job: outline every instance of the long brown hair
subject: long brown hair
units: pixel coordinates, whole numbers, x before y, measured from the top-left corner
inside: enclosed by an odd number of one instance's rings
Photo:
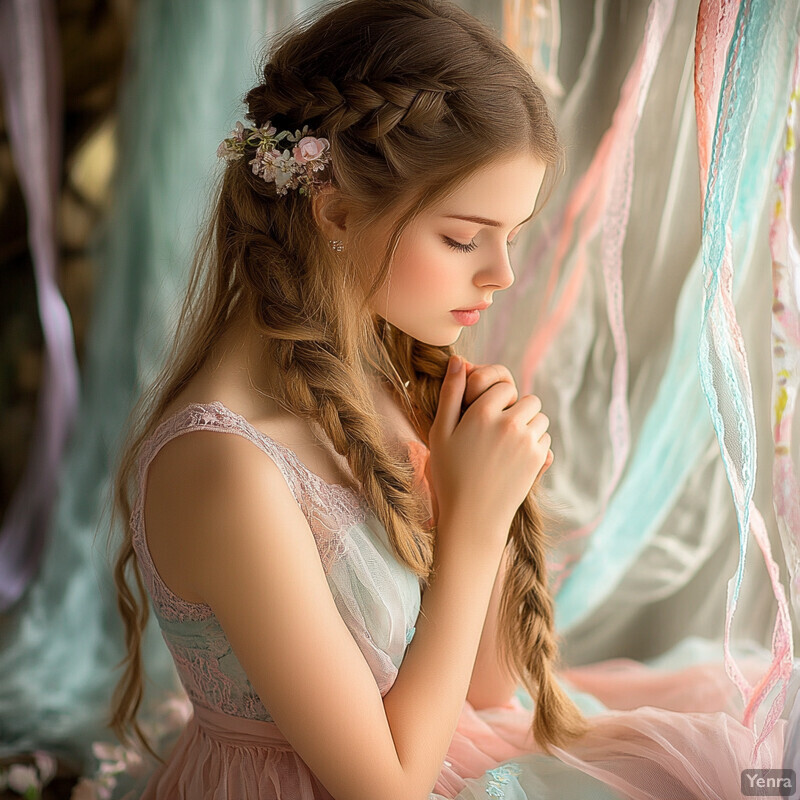
[[[529,152],[547,164],[540,208],[563,169],[563,150],[545,100],[528,67],[486,25],[448,0],[350,0],[323,3],[272,42],[260,71],[260,82],[246,94],[247,118],[257,128],[269,120],[280,130],[308,127],[330,141],[331,164],[324,173],[349,207],[348,232],[356,243],[378,220],[394,221],[381,265],[360,263],[358,246],[334,253],[309,212],[309,198],[294,191],[278,197],[273,186],[251,172],[247,157],[224,165],[208,224],[201,232],[174,343],[161,372],[132,410],[114,482],[114,516],[125,523],[113,572],[126,633],[125,669],[114,694],[109,725],[124,743],[130,723],[142,743],[157,758],[135,720],[143,696],[141,641],[150,610],[132,545],[129,521],[140,450],[167,408],[201,366],[235,312],[244,313],[264,337],[265,349],[282,376],[276,400],[286,412],[319,423],[360,484],[366,499],[387,532],[397,557],[429,585],[437,529],[425,527],[426,509],[415,491],[410,464],[385,444],[370,394],[369,369],[391,383],[421,439],[427,443],[447,362],[454,349],[420,342],[368,311],[367,301],[385,281],[402,231],[420,213],[455,190],[473,171],[502,156]],[[500,611],[500,659],[536,699],[531,732],[540,746],[564,745],[587,730],[587,722],[554,678],[558,649],[545,563],[547,541],[537,484],[519,508],[510,529],[510,558]],[[139,596],[135,596],[126,578],[129,562]]]

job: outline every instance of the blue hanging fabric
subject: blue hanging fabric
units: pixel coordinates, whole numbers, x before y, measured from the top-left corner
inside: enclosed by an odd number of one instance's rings
[[[108,558],[98,546],[106,537],[109,480],[126,416],[140,389],[155,375],[172,332],[188,271],[195,233],[206,212],[217,144],[241,115],[239,100],[254,80],[255,51],[265,33],[282,26],[314,0],[178,4],[165,0],[142,0],[120,108],[114,207],[94,243],[98,276],[81,405],[42,571],[2,631],[0,643],[0,755],[47,747],[90,765],[93,756],[114,757],[110,744],[93,749],[94,742],[113,739],[104,722],[123,646]],[[637,169],[622,273],[630,363],[630,450],[602,518],[556,596],[557,622],[569,647],[589,661],[642,639],[648,606],[688,586],[711,607],[714,583],[730,574],[713,557],[730,544],[730,493],[696,368],[703,301],[703,254],[689,235],[702,216],[690,201],[697,193],[692,125],[691,36],[698,9],[678,2],[666,38],[659,43],[652,87],[640,95],[645,104],[633,151]],[[619,349],[601,312],[602,279],[588,270],[573,313],[544,359],[536,386],[552,419],[557,461],[549,475],[556,498],[573,511],[575,527],[595,514],[612,469],[606,380]],[[486,328],[499,361],[524,363],[542,271],[533,268],[536,251],[548,253],[564,222],[564,195],[577,187],[597,144],[588,134],[607,124],[616,102],[596,92],[602,47],[611,38],[605,0],[597,0],[583,59],[560,112],[565,136],[575,142],[569,176],[544,216],[557,224],[529,249],[530,262],[514,288],[499,300]],[[788,74],[781,48],[764,48],[751,67],[759,82],[749,123],[741,130],[745,151],[753,156],[731,178],[737,188],[733,213],[734,300],[766,280],[759,272],[756,232],[768,206],[769,172],[788,93]],[[142,720],[155,722],[178,688],[172,661],[152,617],[144,641],[147,687]],[[550,19],[540,64],[560,87],[555,53],[574,60],[576,52],[557,41],[558,20]],[[689,638],[661,659],[672,668],[708,660],[715,648]],[[797,30],[790,2],[772,4],[775,18],[751,44],[773,41],[780,29]],[[615,65],[625,70],[643,41],[644,25],[613,42]],[[717,634],[721,625],[697,603],[671,629],[681,638],[695,619]],[[475,0],[470,10],[487,18],[497,13],[496,0]],[[601,264],[598,229],[594,227],[586,251],[594,263]],[[574,249],[567,250],[563,280],[575,266]],[[744,307],[739,320],[748,331],[756,326]],[[675,147],[675,160],[663,158],[667,141]],[[651,625],[653,651],[664,641]],[[560,12],[556,0],[546,4],[552,15]]]
[[[107,552],[110,477],[126,418],[138,392],[158,368],[164,342],[169,340],[188,275],[194,238],[217,166],[216,147],[242,113],[241,98],[257,79],[256,68],[265,37],[293,20],[310,3],[294,0],[264,3],[253,0],[222,4],[214,2],[174,3],[169,0],[146,0],[138,5],[137,26],[130,45],[117,125],[117,154],[113,206],[95,240],[92,253],[98,277],[88,340],[81,408],[64,465],[59,496],[40,573],[4,623],[0,643],[0,756],[43,747],[78,763],[94,763],[93,742],[114,738],[105,725],[111,693],[121,671],[114,669],[125,653],[110,566],[113,554]],[[144,636],[146,687],[143,720],[151,719],[164,696],[178,687],[174,666],[152,615]]]
[[[753,501],[756,473],[756,436],[751,381],[744,343],[733,304],[736,256],[735,233],[748,230],[747,225],[763,217],[764,208],[752,202],[767,178],[772,189],[772,168],[784,137],[785,111],[793,88],[792,77],[800,11],[796,4],[753,1],[740,4],[724,66],[709,162],[701,165],[707,172],[703,210],[703,304],[698,354],[701,380],[735,502],[740,545],[739,563],[735,577],[729,584],[725,633],[726,665],[747,703],[743,722],[750,727],[756,708],[779,678],[783,683],[755,743],[756,752],[781,713],[792,668],[792,633],[784,589],[774,578],[778,613],[775,625],[772,668],[756,692],[741,675],[727,652],[731,626],[744,574],[746,548],[751,526],[769,567],[776,574],[761,516]],[[708,124],[699,124],[700,136],[710,130]]]
[[[700,333],[697,309],[702,307],[701,256],[698,252],[678,301],[671,352],[657,395],[641,431],[625,475],[607,509],[606,515],[588,542],[582,558],[563,583],[558,595],[557,611],[558,627],[565,630],[576,624],[609,595],[658,527],[687,477],[686,470],[695,466],[706,448],[711,427],[692,363]],[[760,142],[771,142],[770,148],[759,148],[741,182],[748,188],[739,192],[737,209],[741,224],[733,228],[740,254],[737,289],[756,262],[753,251],[756,227],[768,208],[767,198],[771,186],[769,157],[781,136],[780,117],[776,117],[776,108],[783,108],[788,97],[789,65],[785,63],[786,49],[775,46],[780,26],[777,22],[756,68],[776,77],[770,92],[759,92],[752,118],[772,122],[769,130],[764,123],[759,125]]]
[[[486,340],[487,361],[517,359],[522,366],[521,391],[540,393],[551,418],[556,461],[549,475],[554,497],[569,520],[598,520],[590,536],[577,537],[591,525],[562,525],[551,573],[555,576],[557,625],[570,652],[587,662],[602,652],[657,652],[697,626],[721,638],[723,618],[706,610],[721,592],[722,560],[729,564],[731,522],[738,523],[723,461],[697,371],[697,347],[700,340],[705,238],[699,229],[703,208],[695,208],[697,161],[692,67],[698,11],[679,4],[650,90],[644,73],[636,74],[660,3],[650,3],[642,46],[636,55],[611,123],[594,152],[583,148],[586,129],[603,110],[590,94],[590,75],[603,37],[604,4],[598,4],[577,79],[560,110],[560,125],[577,165],[544,214],[544,232],[532,241],[516,287],[503,299]],[[782,141],[782,114],[790,92],[791,55],[797,29],[797,9],[790,3],[772,3],[769,28],[762,27],[754,4],[744,4],[743,33],[759,64],[747,66],[761,90],[747,83],[738,90],[753,103],[746,141],[749,163],[736,175],[734,158],[726,168],[727,188],[739,192],[734,232],[737,259],[733,298],[750,300],[741,313],[748,343],[765,341],[763,319],[756,328],[754,288],[769,289],[759,264],[758,238],[768,214],[775,147]],[[615,165],[609,140],[625,115],[631,76],[640,80],[645,108],[635,147],[636,180],[624,262],[626,340],[618,336],[620,322],[611,314],[614,285],[604,280],[609,268],[605,237],[618,221],[609,202],[601,225],[597,225],[596,202]],[[777,695],[760,710],[771,725],[785,697],[787,669],[791,664],[791,629],[784,602],[779,611],[778,628],[789,645],[775,650],[772,670],[760,693]],[[616,382],[609,403],[606,394],[611,368],[609,343],[618,359],[630,345],[632,447],[616,447],[623,434]],[[763,597],[772,589],[782,598],[766,535],[755,533],[771,574],[766,582],[762,571],[750,580]],[[660,608],[663,615],[682,607],[684,624],[649,626],[647,638],[635,633]],[[746,610],[747,633],[763,639],[763,611]],[[594,310],[604,299],[609,309],[607,324]],[[615,483],[619,455],[627,459],[620,482]],[[774,667],[779,660],[783,685],[776,686]],[[758,697],[747,693],[753,713]],[[529,366],[532,360],[541,367],[534,376]],[[613,489],[605,505],[604,489]]]
[[[710,554],[711,541],[680,540],[674,527],[680,503],[709,459],[713,435],[706,403],[697,381],[696,350],[700,334],[698,311],[702,306],[702,250],[692,253],[691,267],[683,278],[674,254],[663,264],[654,262],[640,241],[626,242],[626,306],[653,313],[628,301],[629,290],[646,280],[670,293],[679,287],[672,326],[658,329],[651,351],[644,351],[656,367],[644,362],[654,392],[633,421],[637,431],[624,470],[594,531],[570,557],[577,565],[563,572],[557,596],[557,625],[565,635],[582,625],[616,594],[624,579],[631,588],[624,593],[638,602],[678,589],[680,574],[687,575]],[[536,379],[559,426],[553,440],[567,454],[566,466],[551,469],[556,497],[575,517],[598,493],[595,487],[579,483],[583,478],[607,480],[610,471],[606,452],[594,452],[597,427],[579,426],[598,421],[605,386],[593,387],[588,379],[610,374],[603,349],[609,337],[580,295],[573,293],[579,303],[561,323],[564,335],[554,340]],[[752,140],[772,143],[772,148],[755,145],[742,205],[741,222],[735,233],[739,250],[735,296],[757,276],[757,234],[768,208],[772,151],[782,135],[776,112],[788,97],[790,38],[784,32],[793,30],[790,5],[778,4],[774,13],[783,21],[769,28],[758,67],[772,91],[758,94],[754,118],[766,121]],[[575,255],[587,235],[600,239],[597,227],[577,231],[577,243],[563,234],[575,223],[570,214],[583,213],[589,200],[575,201],[583,187],[573,179],[566,200],[557,197],[544,235],[532,244],[531,255],[520,277],[520,289],[511,304],[519,319],[508,313],[495,320],[489,340],[490,359],[518,351],[524,323],[534,328],[541,323],[536,305],[524,306],[528,295],[535,302],[544,284],[539,277],[558,240],[560,264],[566,269],[558,278],[562,293],[552,303],[562,305],[580,261]],[[665,45],[675,76],[679,78],[677,53],[685,53],[682,80],[669,83],[657,72],[657,88],[646,95],[641,140],[636,143],[636,160],[656,140],[663,151],[677,141],[673,173],[691,176],[691,118],[694,114],[691,69],[694,43],[691,8],[682,5]],[[663,213],[633,215],[631,224],[660,220],[659,256],[666,248],[660,246],[692,223],[691,208],[685,201],[692,184],[680,188],[677,181],[668,186]],[[637,581],[633,565],[652,557],[656,546],[671,560],[654,581],[652,569]],[[651,194],[671,164],[669,158],[647,164],[639,182]],[[563,130],[570,136],[580,108],[571,93],[564,106]],[[643,318],[628,310],[626,324],[638,333],[630,338],[632,348],[642,339]],[[605,428],[614,443],[620,428],[611,414]],[[605,268],[606,252],[590,251],[590,258]],[[676,110],[666,127],[662,108],[670,105]],[[650,4],[646,28],[649,32],[658,4]],[[670,306],[662,301],[654,311],[663,319]],[[595,291],[586,274],[584,295]],[[600,145],[594,159],[609,158]],[[580,112],[588,119],[592,111],[584,106]],[[523,378],[529,352],[523,352]],[[533,385],[523,381],[523,391],[531,391]],[[523,320],[525,309],[535,322]],[[658,351],[668,353],[665,366]]]

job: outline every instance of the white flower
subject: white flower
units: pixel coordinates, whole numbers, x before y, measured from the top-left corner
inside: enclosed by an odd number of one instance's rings
[[[41,787],[36,769],[32,765],[12,764],[8,773],[8,787],[19,794],[23,795],[32,788],[38,791]]]
[[[260,130],[263,137],[269,138],[273,137],[277,131],[276,127],[271,125],[269,120]]]
[[[288,189],[300,189],[301,194],[308,193],[309,188],[323,183],[312,178],[310,173],[323,169],[330,161],[330,141],[324,138],[318,138],[311,134],[307,124],[293,133],[288,130],[278,132],[269,121],[259,129],[245,127],[239,122],[229,138],[225,139],[217,149],[218,157],[231,161],[243,157],[245,146],[256,146],[255,156],[248,162],[253,174],[259,176],[266,182],[274,182],[278,195],[285,195]],[[294,148],[281,151],[276,146],[284,139],[298,143]]]

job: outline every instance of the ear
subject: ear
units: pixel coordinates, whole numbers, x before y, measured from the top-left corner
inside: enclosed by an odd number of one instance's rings
[[[314,219],[325,237],[332,240],[344,240],[346,236],[347,210],[342,200],[339,191],[334,187],[329,185],[322,188],[313,196],[312,205]]]

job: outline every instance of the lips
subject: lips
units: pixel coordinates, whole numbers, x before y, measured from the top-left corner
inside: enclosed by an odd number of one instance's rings
[[[493,303],[489,302],[484,302],[470,307],[464,308],[454,309],[454,311],[474,311],[483,310],[488,307]]]

